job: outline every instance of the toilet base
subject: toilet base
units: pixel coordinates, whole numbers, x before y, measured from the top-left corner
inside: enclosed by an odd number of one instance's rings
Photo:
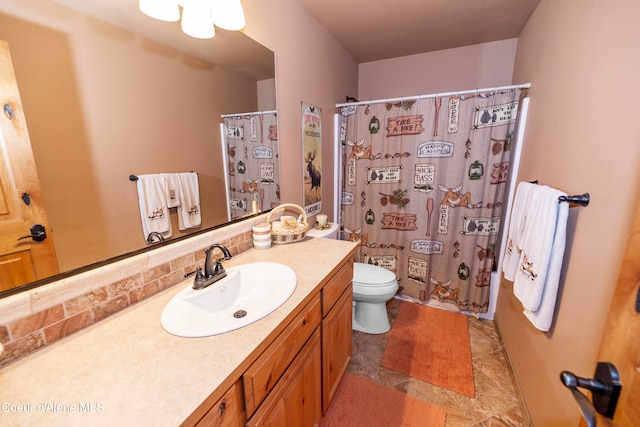
[[[382,334],[388,332],[391,328],[386,308],[386,302],[371,303],[358,301],[353,303],[352,324],[352,329],[361,332],[372,334]]]

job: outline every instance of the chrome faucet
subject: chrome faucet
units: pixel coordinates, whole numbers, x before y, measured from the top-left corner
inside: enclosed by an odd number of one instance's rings
[[[196,274],[193,285],[193,289],[199,290],[205,288],[219,280],[226,277],[226,273],[221,263],[222,259],[227,260],[233,258],[229,251],[224,245],[218,244],[214,244],[205,250],[206,259],[205,260],[205,266],[204,275],[200,268],[196,269]],[[212,252],[216,248],[221,250],[225,258],[217,258],[215,266],[213,264]]]
[[[162,242],[165,240],[162,234],[158,232],[155,231],[148,234],[146,241],[148,243],[152,243],[154,242],[154,238],[158,238],[158,242]]]

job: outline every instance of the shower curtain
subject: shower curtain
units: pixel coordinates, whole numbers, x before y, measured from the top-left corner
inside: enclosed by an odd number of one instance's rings
[[[381,266],[394,272],[398,278],[400,298],[479,313],[488,312],[490,279],[499,243],[512,144],[521,89],[512,89],[492,92],[418,98],[410,101],[362,103],[342,107],[341,139],[343,176],[340,221],[343,239],[361,242],[355,257],[357,261]]]
[[[252,213],[254,204],[260,212],[270,209],[280,204],[280,192],[279,183],[276,179],[279,175],[277,117],[276,112],[255,112],[224,117],[224,141],[226,152],[226,162],[229,191],[229,207],[231,220],[239,218]]]

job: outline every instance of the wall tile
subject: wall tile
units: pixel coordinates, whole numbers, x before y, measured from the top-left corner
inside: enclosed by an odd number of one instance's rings
[[[130,305],[128,295],[121,295],[95,307],[90,311],[92,312],[94,321],[98,321],[103,319],[110,315],[123,309]]]
[[[40,348],[45,346],[46,343],[41,330],[17,340],[4,345],[4,351],[0,357],[0,366],[1,366],[14,360],[29,354]]]
[[[93,319],[91,315],[88,311],[86,311],[54,324],[44,329],[44,332],[46,343],[51,343],[57,340],[73,333],[93,323]]]
[[[84,311],[86,311],[95,306],[105,301],[109,298],[106,286],[98,289],[91,291],[65,302],[64,307],[66,312],[66,316],[69,317]]]
[[[11,324],[10,329],[11,336],[13,340],[17,340],[38,330],[64,319],[64,310],[62,305],[57,305],[55,306],[17,321]]]

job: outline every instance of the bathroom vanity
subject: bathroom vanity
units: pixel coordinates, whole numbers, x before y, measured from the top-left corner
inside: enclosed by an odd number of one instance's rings
[[[285,303],[266,317],[246,327],[224,334],[201,338],[181,338],[168,333],[160,326],[160,315],[167,302],[187,284],[188,280],[89,327],[0,370],[0,408],[2,420],[12,425],[217,425],[317,425],[334,395],[351,357],[351,284],[355,243],[325,239],[308,238],[300,243],[276,245],[267,250],[249,250],[224,263],[224,267],[262,261],[278,262],[290,266],[296,273],[298,282],[295,291]]]

